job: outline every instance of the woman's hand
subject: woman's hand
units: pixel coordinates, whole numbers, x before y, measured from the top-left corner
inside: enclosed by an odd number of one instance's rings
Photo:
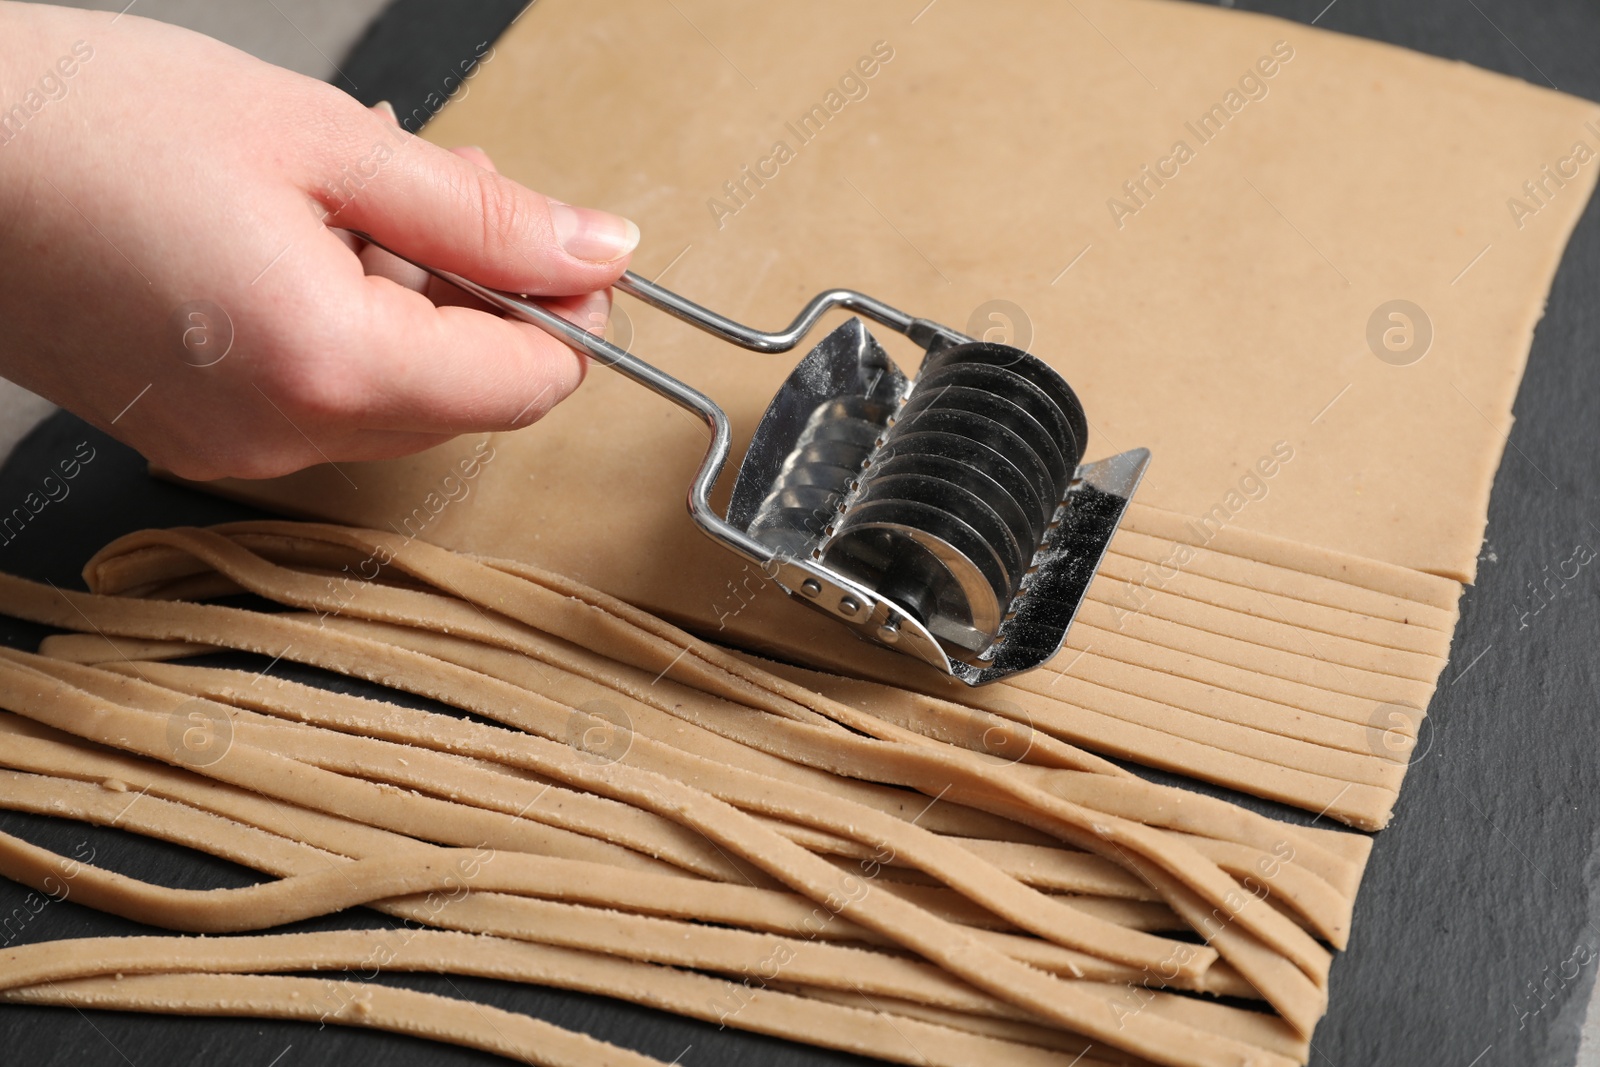
[[[563,205],[498,176],[480,150],[444,151],[402,131],[388,112],[367,109],[328,85],[270,66],[203,36],[135,17],[0,2],[0,373],[83,416],[182,477],[272,476],[321,462],[399,457],[465,432],[519,428],[536,420],[580,384],[585,364],[573,351],[533,326],[504,319],[377,248],[363,248],[343,230],[362,230],[401,254],[497,288],[551,298],[552,308],[592,329],[603,328],[612,284],[638,240],[637,227],[616,215]]]

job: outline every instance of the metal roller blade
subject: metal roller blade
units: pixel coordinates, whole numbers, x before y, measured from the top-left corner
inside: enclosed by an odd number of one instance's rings
[[[879,461],[887,466],[903,454],[934,455],[980,472],[1000,485],[1020,509],[1034,533],[1027,539],[1036,542],[1055,513],[1056,501],[1042,499],[1035,485],[1013,459],[992,447],[970,438],[949,432],[917,430],[897,437],[888,451],[888,457]]]
[[[971,387],[1004,397],[1024,408],[1046,431],[1062,452],[1066,468],[1075,469],[1082,457],[1083,442],[1077,437],[1077,431],[1068,416],[1048,394],[1026,377],[1010,369],[982,363],[944,364],[932,372],[919,375],[916,382],[917,392],[925,393],[949,386]]]
[[[910,427],[915,427],[920,414],[924,412],[951,410],[979,415],[1005,427],[1021,438],[1046,467],[1053,487],[1051,496],[1058,499],[1072,477],[1073,468],[1068,466],[1060,445],[1045,427],[1023,407],[1005,396],[981,389],[962,386],[944,386],[939,388],[915,392],[901,411],[901,418]]]
[[[861,490],[865,498],[870,498],[874,487],[880,480],[915,474],[929,475],[944,483],[957,487],[981,501],[1004,525],[1021,558],[1021,567],[1012,569],[1017,577],[1026,567],[1043,534],[1043,525],[1030,521],[1027,513],[1005,486],[981,466],[943,453],[916,453],[900,448],[886,460],[875,460],[861,479]]]
[[[1040,664],[1058,650],[1149,456],[1142,449],[1087,466],[1079,463],[1087,425],[1075,395],[1050,367],[1018,350],[980,342],[932,348],[916,380],[907,380],[857,319],[835,329],[798,365],[768,408],[738,475],[728,519],[794,564],[792,577],[778,580],[798,598],[855,623],[861,635],[883,644],[919,643],[914,653],[973,685]],[[804,578],[821,571],[862,593],[830,600]]]
[[[931,350],[923,364],[920,376],[926,376],[952,363],[985,364],[1003,368],[1025,378],[1044,391],[1069,420],[1075,441],[1082,447],[1087,444],[1088,426],[1082,403],[1068,383],[1050,366],[1037,358],[1012,347],[988,342],[975,342]],[[1081,451],[1077,461],[1081,463]]]
[[[902,432],[884,446],[889,449],[895,449],[900,441],[929,433],[941,433],[963,438],[984,446],[1007,457],[1023,474],[1039,506],[1040,526],[1052,521],[1063,490],[1051,475],[1049,469],[1026,440],[1007,427],[979,414],[951,409],[928,408],[900,421],[896,427]]]
[[[920,527],[926,532],[960,548],[989,582],[992,594],[1003,611],[1032,554],[1032,546],[1019,546],[995,511],[977,497],[961,487],[928,473],[909,473],[875,481],[869,491],[847,501],[834,532],[824,546],[824,562],[850,573],[839,561],[842,548],[852,532],[864,523],[873,523],[881,530],[891,525],[900,530],[899,536],[914,539],[918,521],[934,523]],[[915,518],[901,518],[897,509],[903,505],[916,507]],[[873,575],[855,575],[876,588],[877,580]]]

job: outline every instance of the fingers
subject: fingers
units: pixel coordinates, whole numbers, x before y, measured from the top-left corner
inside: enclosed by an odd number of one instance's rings
[[[474,308],[499,315],[486,303],[419,267],[377,246],[368,244],[361,249],[360,256],[365,274],[386,277],[405,287],[425,294],[437,306],[453,305]],[[495,169],[486,152],[477,147],[456,147],[451,152],[491,171]],[[392,110],[386,113],[392,116]]]
[[[346,338],[346,367],[341,374],[277,383],[290,394],[288,402],[319,424],[361,427],[359,438],[371,448],[375,432],[409,443],[413,434],[443,435],[518,428],[537,420],[581,383],[587,362],[569,347],[533,325],[507,319],[464,292],[381,248],[366,246],[358,251],[365,276]],[[631,223],[598,212],[577,215],[599,221],[598,238],[591,234],[587,245],[562,227],[565,207],[499,178],[486,152],[462,147],[448,154],[407,136],[398,152],[329,218],[329,225],[363,230],[404,256],[467,276],[488,285],[547,297],[545,305],[596,334],[604,331],[611,303],[607,286],[621,271],[638,233]],[[372,117],[394,134],[393,113],[379,107]]]
[[[498,173],[497,168],[486,151],[476,146],[459,146],[449,150],[454,154],[485,170]]]
[[[500,314],[487,304],[456,286],[429,274],[421,289],[436,306],[452,305],[476,308],[491,313]],[[487,152],[477,146],[458,146],[449,151],[488,171],[498,172]]]
[[[341,154],[360,159],[363,166],[360,194],[328,204],[331,225],[364,231],[408,258],[444,269],[493,287],[534,295],[557,296],[582,294],[609,286],[621,273],[639,237],[637,226],[627,220],[595,209],[574,207],[550,200],[468,159],[396,131],[391,121],[373,113],[369,121],[382,129],[385,140],[404,138],[381,160],[371,152],[371,128],[353,133]],[[333,170],[352,166],[347,160],[329,159]]]
[[[450,305],[471,307],[493,313],[489,306],[459,288],[432,275],[422,268],[376,245],[356,243],[365,275],[385,277],[409,289],[423,293],[437,306]],[[451,152],[489,171],[496,170],[488,154],[479,147],[452,147]],[[392,108],[386,101],[371,108],[374,113],[398,126],[398,121]]]
[[[368,279],[362,336],[368,349],[357,357],[365,369],[360,412],[346,412],[364,428],[452,434],[520,428],[534,422],[577,388],[585,375],[586,361],[562,342],[533,325],[458,306],[434,306],[428,298],[375,277]],[[552,310],[592,331],[603,330],[609,308],[609,293],[601,292],[546,302]]]
[[[398,284],[418,292],[433,294],[430,289],[446,289],[460,291],[437,280],[425,270],[377,246],[363,243],[346,231],[339,231],[358,254],[366,275],[385,277]],[[399,120],[391,104],[381,101],[369,110],[391,126],[399,129]],[[479,166],[484,166],[489,157],[479,149],[474,149],[475,155],[465,155],[463,149],[451,150]],[[484,168],[494,170],[490,164]]]
[[[367,243],[358,252],[364,275],[386,278],[403,287],[420,293],[428,290],[433,276],[423,269],[390,253],[384,249]]]

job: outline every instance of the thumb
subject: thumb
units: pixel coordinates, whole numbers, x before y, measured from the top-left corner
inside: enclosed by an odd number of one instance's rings
[[[579,295],[608,287],[621,275],[640,236],[636,224],[604,211],[563,204],[409,134],[378,115],[362,111],[363,128],[353,132],[324,164],[330,171],[312,194],[323,198],[331,226],[364,231],[407,258],[460,275],[487,286],[535,296]]]

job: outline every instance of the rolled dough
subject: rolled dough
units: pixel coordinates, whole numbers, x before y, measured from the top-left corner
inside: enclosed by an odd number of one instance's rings
[[[1475,68],[1262,16],[1156,0],[1087,0],[1042,12],[1023,4],[776,5],[753,11],[714,3],[582,5],[550,0],[512,26],[465,93],[427,129],[430,140],[487,146],[503,171],[549,194],[627,213],[646,233],[635,269],[757,325],[785,323],[805,297],[827,285],[852,285],[954,326],[1005,331],[1062,370],[1084,398],[1093,426],[1090,456],[1144,444],[1156,455],[1141,500],[1196,517],[1235,496],[1232,525],[1470,581],[1513,396],[1552,273],[1600,168],[1600,107]],[[705,436],[685,415],[639,388],[602,373],[539,427],[499,438],[475,502],[439,518],[429,538],[550,564],[637,600],[689,613],[729,568],[694,536],[679,499]],[[633,350],[712,393],[746,434],[793,362],[726,347],[623,298]],[[325,471],[232,490],[269,503],[381,526],[421,506],[453,450],[359,469],[357,490]],[[1408,367],[1379,360],[1366,341],[1371,313],[1395,298],[1417,303],[1432,326],[1429,350]],[[1294,451],[1255,501],[1238,484],[1282,440]],[[1193,158],[1166,163],[1183,142]],[[792,158],[764,165],[784,143]]]
[[[1600,169],[1600,107],[1514,79],[1273,18],[1156,0],[1086,0],[1054,8],[955,1],[738,8],[714,3],[581,5],[547,0],[512,26],[463,95],[427,129],[432,141],[485,145],[505,172],[560,199],[600,205],[637,219],[646,235],[635,268],[742,321],[777,327],[820,287],[849,284],[919,314],[1027,347],[1062,371],[1084,399],[1092,426],[1089,456],[1148,445],[1155,460],[1109,566],[1060,658],[1016,685],[970,693],[852,639],[702,536],[683,512],[683,492],[705,446],[704,428],[665,400],[601,370],[538,427],[468,439],[407,459],[213,488],[281,511],[399,532],[449,547],[538,563],[693,628],[778,657],[875,676],[987,706],[1000,699],[1049,712],[1053,732],[1089,747],[1216,779],[1209,751],[1226,751],[1230,780],[1260,781],[1260,792],[1364,826],[1382,825],[1447,649],[1461,582],[1471,580],[1513,398],[1554,269]],[[746,354],[621,297],[613,336],[713,396],[747,436],[794,359]],[[1170,585],[1138,577],[1186,544],[1198,551]],[[909,370],[914,351],[887,339]],[[1139,611],[1117,613],[1134,586]]]

